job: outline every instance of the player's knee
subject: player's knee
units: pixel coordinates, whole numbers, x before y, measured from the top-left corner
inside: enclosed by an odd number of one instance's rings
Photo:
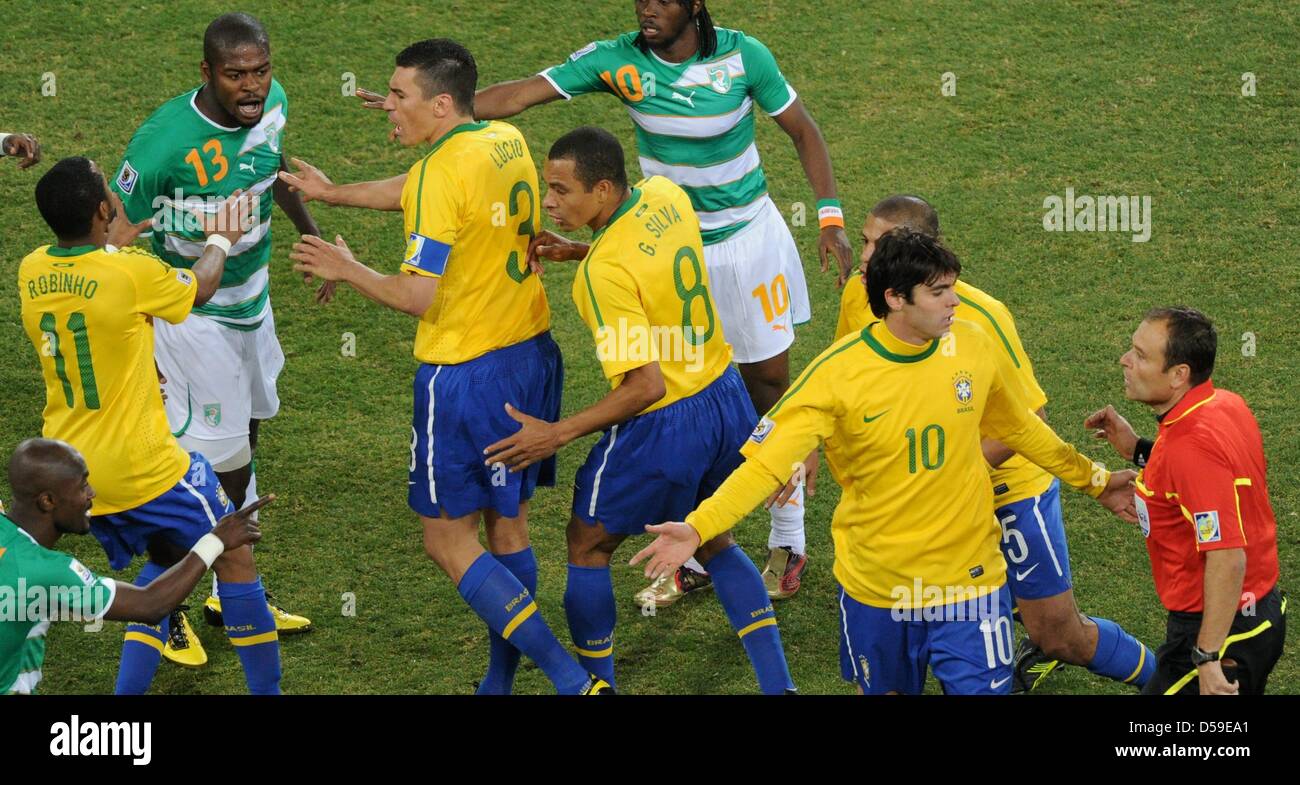
[[[706,563],[719,553],[734,544],[735,540],[730,531],[724,533],[702,544],[696,552],[696,558],[702,564]]]
[[[251,546],[245,545],[235,549],[227,550],[220,555],[213,564],[213,569],[216,573],[219,580],[223,582],[231,582],[244,583],[256,580],[257,574]]]
[[[1074,613],[1064,613],[1045,618],[1038,632],[1031,632],[1031,637],[1048,657],[1079,665],[1086,665],[1090,660],[1093,653],[1090,649],[1087,633],[1080,617]]]
[[[566,534],[569,563],[581,567],[604,567],[610,563],[614,551],[621,539],[610,537],[599,524],[588,524],[576,518],[571,518]]]

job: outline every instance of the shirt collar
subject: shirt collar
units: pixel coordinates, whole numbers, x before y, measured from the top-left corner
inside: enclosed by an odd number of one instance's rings
[[[1171,426],[1214,398],[1216,393],[1211,379],[1189,389],[1175,406],[1163,415],[1158,415],[1157,419],[1163,429]]]

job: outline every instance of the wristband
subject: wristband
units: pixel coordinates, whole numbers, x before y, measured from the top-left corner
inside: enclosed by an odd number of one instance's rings
[[[228,239],[220,235],[215,234],[208,237],[204,246],[215,246],[220,248],[228,257],[232,244]]]
[[[207,533],[190,549],[197,556],[210,568],[215,561],[225,550],[225,545],[214,533]]]
[[[1137,466],[1141,468],[1145,467],[1149,461],[1152,450],[1154,446],[1154,441],[1149,439],[1139,438],[1136,444],[1132,462]]]
[[[835,199],[824,199],[818,201],[817,206],[820,229],[824,229],[832,226],[842,228],[845,226],[843,215],[842,207],[839,201]]]
[[[7,155],[5,148],[5,144],[8,138],[13,134],[2,132],[0,132],[0,157],[3,157]]]

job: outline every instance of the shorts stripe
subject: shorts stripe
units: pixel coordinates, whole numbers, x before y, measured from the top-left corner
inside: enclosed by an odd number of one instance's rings
[[[531,602],[512,618],[512,619],[505,627],[501,634],[503,638],[508,640],[510,636],[523,622],[536,613],[537,609],[535,602]]]
[[[600,484],[602,475],[607,463],[609,455],[613,448],[617,440],[618,430],[619,425],[614,425],[611,430],[611,439],[602,458],[601,464],[594,477],[592,495],[588,511],[588,515],[594,519],[596,515],[597,501],[600,488]]]
[[[775,617],[771,617],[754,622],[748,625],[737,632],[738,637],[742,638],[754,631],[763,627],[776,625],[777,621]]]
[[[857,667],[857,662],[852,650],[852,644],[848,629],[847,616],[847,612],[844,605],[845,591],[841,588],[839,605],[841,613],[842,626],[842,630],[846,647],[847,647],[848,655],[855,679],[860,678]]]
[[[434,397],[434,387],[437,377],[442,370],[442,366],[438,366],[428,384],[428,403],[426,457],[427,469],[427,482],[432,503],[437,504],[437,496],[434,475],[434,442],[433,431],[435,402]]]
[[[198,492],[182,477],[179,482],[189,493],[199,500],[212,527],[215,528],[218,522],[211,509],[206,498]]]
[[[1141,649],[1139,661],[1135,669],[1130,676],[1124,679],[1124,683],[1131,683],[1141,672],[1144,666],[1147,648],[1145,645],[1141,645]]]
[[[1046,529],[1045,520],[1041,513],[1040,509],[1041,495],[1035,497],[1033,510],[1041,532],[1043,541],[1052,559],[1057,575],[1063,577],[1063,571],[1060,563]]]
[[[135,642],[147,645],[155,649],[160,652],[163,650],[163,643],[156,638],[145,633],[134,631],[130,631],[125,634],[124,639],[127,642]]]
[[[1263,633],[1272,627],[1271,621],[1265,621],[1253,629],[1243,633],[1228,636],[1219,651],[1220,659],[1224,656],[1230,644],[1251,638]],[[1164,694],[1173,695],[1177,693],[1188,683],[1199,674],[1195,668],[1173,684]],[[1281,611],[1285,613],[1285,603]]]
[[[244,647],[257,645],[272,642],[278,640],[278,631],[272,630],[268,632],[250,636],[242,637],[229,637],[230,642],[235,646]]]

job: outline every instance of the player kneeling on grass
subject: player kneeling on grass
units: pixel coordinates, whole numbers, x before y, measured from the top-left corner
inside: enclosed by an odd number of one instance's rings
[[[955,255],[932,238],[900,228],[880,238],[867,268],[867,289],[874,322],[823,351],[761,422],[744,446],[746,461],[684,521],[646,527],[660,537],[632,559],[634,564],[648,559],[648,578],[675,569],[703,542],[729,529],[793,474],[792,469],[822,441],[831,471],[844,490],[831,522],[839,593],[842,674],[864,693],[921,693],[930,667],[947,694],[1006,694],[1012,679],[1011,596],[993,514],[993,496],[981,448],[981,433],[993,437],[1132,520],[1132,472],[1107,472],[1064,442],[1032,412],[1007,358],[976,325],[953,318],[959,300],[953,288],[962,267]]]
[[[157,626],[193,589],[220,555],[258,541],[262,536],[251,514],[275,498],[270,496],[224,518],[171,567],[141,587],[94,575],[72,556],[52,550],[63,534],[85,535],[91,528],[90,512],[95,495],[86,463],[75,449],[64,442],[37,438],[22,442],[10,458],[7,475],[14,495],[13,510],[0,516],[0,592],[11,593],[24,608],[35,595],[42,598],[40,614],[11,619],[0,614],[0,694],[32,694],[41,678],[46,648],[45,636],[52,621],[92,622],[102,618]]]
[[[576,275],[571,296],[595,339],[599,360],[613,390],[593,406],[555,423],[510,411],[524,428],[489,448],[487,462],[503,462],[516,471],[551,457],[560,447],[587,434],[604,431],[578,473],[567,535],[570,565],[564,605],[575,644],[586,667],[612,684],[616,606],[609,566],[614,551],[627,536],[642,534],[647,524],[681,516],[712,493],[741,461],[739,450],[757,418],[720,326],[709,290],[698,218],[685,191],[664,177],[652,177],[629,189],[621,144],[608,131],[582,127],[560,138],[551,149],[544,170],[548,191],[542,206],[564,231],[590,226],[595,237]],[[692,551],[711,574],[719,598],[750,659],[763,693],[780,694],[793,690],[772,605],[756,567],[725,531]]]

